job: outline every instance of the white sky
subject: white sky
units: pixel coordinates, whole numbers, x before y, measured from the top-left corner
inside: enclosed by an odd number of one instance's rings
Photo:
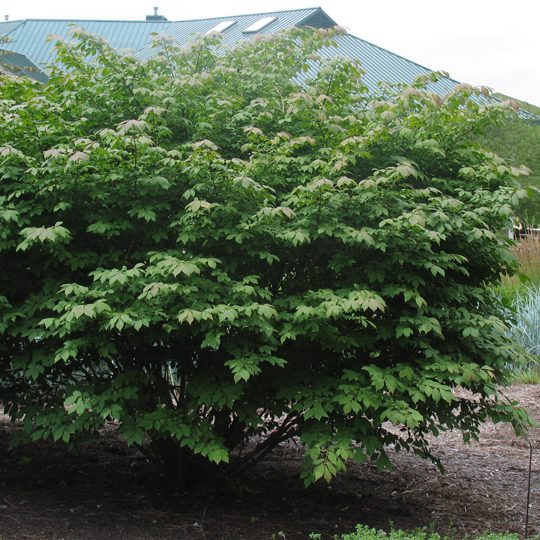
[[[484,85],[511,96],[540,106],[540,0],[302,0],[201,0],[188,2],[184,0],[0,0],[0,21],[7,14],[11,20],[27,18],[106,19],[144,19],[145,14],[150,14],[154,5],[170,20],[178,20],[320,6],[335,20],[355,35],[432,69],[447,70],[453,78],[476,85]]]

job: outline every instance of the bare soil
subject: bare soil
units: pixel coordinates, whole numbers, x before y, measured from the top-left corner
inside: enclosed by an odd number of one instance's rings
[[[434,466],[414,456],[401,453],[391,455],[396,468],[382,473],[369,464],[355,465],[328,486],[321,484],[305,490],[299,477],[302,449],[291,443],[280,448],[233,489],[229,488],[211,498],[196,498],[164,488],[164,481],[137,451],[128,448],[118,439],[113,426],[105,429],[98,440],[84,444],[77,453],[70,453],[64,445],[45,442],[13,450],[7,450],[7,431],[14,428],[0,424],[0,539],[95,540],[135,539],[235,539],[307,538],[310,532],[320,532],[323,538],[332,538],[336,533],[352,531],[358,522],[377,527],[412,529],[426,526],[459,539],[486,531],[524,533],[529,455],[529,442],[515,437],[508,426],[486,424],[479,443],[464,445],[458,433],[443,434],[433,444],[447,471],[442,476]],[[533,447],[532,480],[529,533],[540,533],[540,429],[532,429],[528,436]],[[507,390],[508,397],[521,401],[533,418],[540,422],[540,386],[516,385]]]

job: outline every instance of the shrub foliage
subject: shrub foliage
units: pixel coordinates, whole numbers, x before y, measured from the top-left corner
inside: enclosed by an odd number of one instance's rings
[[[515,267],[505,239],[496,233],[510,221],[519,171],[473,143],[485,126],[505,114],[499,106],[489,109],[473,98],[477,90],[461,85],[444,99],[428,91],[437,74],[377,96],[368,94],[359,65],[348,60],[320,60],[318,50],[331,46],[335,31],[298,30],[224,51],[215,35],[198,40],[190,49],[177,50],[169,41],[157,41],[159,54],[145,63],[114,52],[104,41],[77,30],[74,43],[57,43],[59,62],[47,84],[4,78],[0,87],[0,249],[2,260],[0,279],[0,399],[11,418],[24,420],[23,440],[55,439],[74,444],[113,419],[126,440],[163,464],[183,487],[206,477],[226,477],[245,470],[287,438],[298,437],[306,446],[305,483],[334,477],[351,458],[390,465],[384,448],[389,444],[433,459],[427,436],[455,427],[471,439],[486,418],[522,425],[528,418],[518,407],[499,398],[496,386],[507,381],[507,364],[514,353],[488,285]],[[457,386],[472,392],[454,394]]]

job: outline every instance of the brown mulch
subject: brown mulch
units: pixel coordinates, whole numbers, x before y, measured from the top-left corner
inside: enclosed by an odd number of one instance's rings
[[[442,476],[434,466],[414,456],[401,453],[393,455],[395,470],[381,472],[369,464],[355,465],[331,484],[304,488],[298,476],[302,460],[301,449],[292,443],[280,448],[236,487],[210,498],[196,498],[171,491],[142,456],[119,441],[113,428],[105,429],[98,440],[84,444],[77,454],[69,453],[63,445],[42,442],[12,451],[7,450],[6,426],[0,428],[0,539],[82,539],[235,539],[307,538],[310,532],[321,532],[323,538],[331,538],[335,533],[352,531],[358,522],[377,527],[413,529],[426,526],[458,538],[483,532],[523,532],[525,519],[529,449],[527,441],[515,438],[509,426],[488,425],[483,428],[481,442],[464,446],[458,433],[444,434],[433,444],[447,471]],[[529,436],[534,448],[529,533],[540,533],[540,429],[532,429]],[[510,398],[519,400],[536,420],[540,422],[540,386],[516,385],[506,391]]]

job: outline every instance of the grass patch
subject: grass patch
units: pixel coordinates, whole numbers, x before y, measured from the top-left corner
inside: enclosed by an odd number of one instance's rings
[[[535,385],[540,384],[540,365],[531,365],[525,368],[517,369],[515,372],[515,377],[514,382],[521,384],[528,384]]]

